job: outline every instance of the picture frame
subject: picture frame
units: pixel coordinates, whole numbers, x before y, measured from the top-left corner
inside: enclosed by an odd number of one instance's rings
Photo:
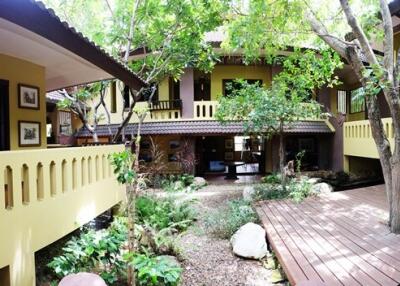
[[[233,161],[234,159],[234,152],[225,152],[224,157],[225,161]]]
[[[173,140],[169,141],[169,148],[172,150],[178,149],[180,146],[180,141],[178,140]]]
[[[233,149],[233,145],[234,141],[232,138],[227,138],[229,139],[225,139],[225,149]]]
[[[32,147],[41,146],[41,124],[40,122],[28,121],[18,121],[18,131],[19,143],[19,147]]]
[[[39,110],[40,108],[40,91],[39,87],[23,84],[18,84],[18,106],[19,108],[28,109]]]

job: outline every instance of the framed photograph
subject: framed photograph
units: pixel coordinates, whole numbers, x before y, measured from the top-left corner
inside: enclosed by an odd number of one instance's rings
[[[40,95],[39,88],[34,86],[31,86],[23,84],[18,84],[18,104],[19,108],[33,109],[38,110],[40,109]]]
[[[176,140],[173,140],[169,141],[170,150],[171,149],[178,149],[180,146],[180,141]]]
[[[41,144],[41,126],[40,122],[20,121],[18,122],[19,142],[19,146],[22,147],[27,147],[40,146]]]
[[[231,138],[227,139],[225,139],[225,149],[233,149],[233,146],[234,140]]]
[[[226,161],[230,161],[234,160],[234,152],[225,152],[224,158]]]

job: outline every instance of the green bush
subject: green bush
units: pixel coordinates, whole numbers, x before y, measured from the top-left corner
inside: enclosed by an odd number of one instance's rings
[[[156,198],[148,196],[142,196],[137,198],[136,202],[137,220],[139,224],[147,224],[159,231],[160,230],[166,228],[173,228],[180,232],[186,230],[194,221],[196,215],[192,207],[193,200],[178,202],[172,198]]]
[[[48,265],[54,272],[59,279],[69,274],[85,271],[98,273],[107,283],[111,284],[116,282],[124,275],[125,265],[121,257],[121,249],[127,238],[127,230],[125,218],[117,218],[108,229],[99,231],[89,230],[83,231],[79,237],[74,237],[66,243],[65,247],[62,248],[63,254],[54,258]]]
[[[167,179],[162,180],[161,187],[164,191],[169,192],[181,192],[186,191],[190,192],[195,191],[205,186],[203,185],[197,185],[194,181],[195,176],[188,174],[184,174],[180,175],[171,175],[166,178]]]
[[[240,199],[234,200],[228,202],[227,206],[223,206],[212,212],[206,217],[205,225],[209,232],[220,238],[229,238],[243,225],[249,222],[257,222],[258,218],[255,212],[251,206],[250,202]]]
[[[271,184],[280,184],[281,182],[281,178],[280,174],[274,173],[269,175],[268,175],[260,179],[262,183]]]
[[[300,179],[292,179],[288,180],[287,184],[285,189],[283,189],[282,185],[276,184],[268,184],[266,183],[255,186],[256,191],[253,199],[257,201],[262,200],[273,200],[290,198],[297,203],[302,201],[309,196],[313,195],[311,189],[312,185],[306,181],[309,178],[302,178]]]
[[[164,256],[151,256],[144,254],[136,254],[133,258],[133,263],[136,270],[137,281],[138,285],[148,285],[173,286],[178,285],[182,271],[182,268],[178,264],[168,257]]]

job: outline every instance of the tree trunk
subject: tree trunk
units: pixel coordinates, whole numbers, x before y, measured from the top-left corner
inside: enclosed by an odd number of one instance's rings
[[[399,158],[395,159],[396,158],[392,158],[392,175],[391,173],[392,179],[391,188],[390,211],[390,218],[389,222],[391,230],[391,232],[396,233],[400,233],[400,162]]]
[[[135,234],[134,230],[135,226],[135,204],[136,196],[135,189],[131,184],[127,184],[129,185],[126,185],[127,205],[128,228],[128,252],[132,255],[135,251]],[[135,274],[134,267],[133,263],[128,263],[127,266],[127,280],[128,286],[135,286]]]
[[[280,125],[280,129],[279,136],[280,140],[279,151],[279,161],[280,171],[282,179],[282,185],[285,190],[286,185],[286,181],[285,166],[285,144],[283,127],[283,123],[281,121]]]

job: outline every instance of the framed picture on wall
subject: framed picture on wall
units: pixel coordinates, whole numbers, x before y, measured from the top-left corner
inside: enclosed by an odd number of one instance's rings
[[[40,94],[39,89],[38,87],[22,84],[18,84],[18,104],[19,108],[33,109],[38,110],[40,109]]]
[[[233,144],[234,142],[232,138],[228,138],[230,139],[225,139],[225,149],[233,149]]]
[[[169,145],[170,149],[178,149],[180,146],[180,141],[178,140],[171,140],[170,142],[169,140]]]
[[[19,145],[21,147],[27,147],[40,146],[41,144],[41,126],[40,122],[23,121],[19,121],[18,123]]]

